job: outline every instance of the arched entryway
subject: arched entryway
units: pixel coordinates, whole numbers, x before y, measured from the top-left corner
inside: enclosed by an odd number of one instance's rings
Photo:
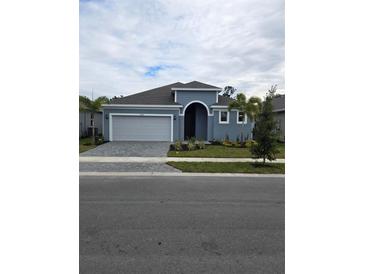
[[[190,138],[194,137],[199,140],[207,140],[207,131],[208,117],[208,113],[206,108],[203,104],[199,103],[192,103],[185,109],[184,124],[184,139],[186,140]]]

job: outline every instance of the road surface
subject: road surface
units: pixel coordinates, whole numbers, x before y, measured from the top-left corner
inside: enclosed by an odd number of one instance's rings
[[[284,273],[284,214],[284,178],[184,177],[80,177],[80,273]]]

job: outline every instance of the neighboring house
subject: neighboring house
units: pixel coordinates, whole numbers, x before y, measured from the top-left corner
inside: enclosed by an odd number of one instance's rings
[[[90,136],[92,135],[91,126],[92,128],[91,121],[91,113],[89,112],[79,112],[79,137],[85,137]],[[98,112],[94,114],[95,133],[97,134],[102,132],[102,112]]]
[[[280,131],[280,139],[284,141],[285,139],[285,95],[276,95],[278,96],[274,97],[272,102],[273,106],[273,111],[275,114],[275,119],[276,119],[278,123],[278,127]]]
[[[103,105],[103,132],[105,140],[114,141],[120,140],[147,141],[165,141],[186,140],[192,137],[201,140],[210,141],[214,139],[219,140],[224,140],[228,136],[230,140],[235,140],[242,135],[244,139],[248,139],[251,134],[251,124],[246,117],[234,110],[228,112],[228,104],[232,99],[218,95],[222,88],[195,81],[184,84],[179,82],[138,93],[121,98],[116,98],[111,100],[110,104]]]

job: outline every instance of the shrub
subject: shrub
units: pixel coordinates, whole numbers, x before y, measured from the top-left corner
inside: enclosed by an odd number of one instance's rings
[[[225,136],[225,141],[228,141],[229,143],[230,139],[228,133],[226,133]]]
[[[100,145],[104,143],[104,140],[102,136],[98,136],[97,138],[96,136],[95,143],[96,145]]]
[[[232,144],[233,147],[238,147],[236,148],[242,147],[241,143],[238,141],[237,141],[233,143]]]
[[[203,141],[197,141],[196,144],[199,150],[200,149],[205,149],[205,142]]]
[[[211,142],[212,145],[221,145],[224,143],[220,140],[213,139]]]
[[[82,145],[88,146],[91,146],[92,145],[91,142],[87,142]]]
[[[257,145],[257,142],[253,140],[248,140],[244,142],[244,147],[249,148],[253,147],[253,146]]]
[[[187,145],[188,150],[191,151],[196,149],[196,147],[195,142],[193,142],[189,141]]]
[[[232,142],[225,140],[223,143],[224,146],[231,147],[232,146]]]
[[[180,151],[183,149],[182,146],[181,140],[180,142],[179,140],[175,142],[174,147],[176,151]]]

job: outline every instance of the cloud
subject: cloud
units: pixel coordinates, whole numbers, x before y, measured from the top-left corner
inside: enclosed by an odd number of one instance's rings
[[[250,96],[255,95],[262,96],[272,84],[277,84],[280,90],[284,90],[284,0],[278,0],[180,0],[133,0],[115,1],[89,0],[80,2],[80,90],[82,94],[94,90],[94,94],[110,96],[122,94],[126,95],[178,81],[185,82],[196,80],[223,87],[227,85],[232,85]]]

